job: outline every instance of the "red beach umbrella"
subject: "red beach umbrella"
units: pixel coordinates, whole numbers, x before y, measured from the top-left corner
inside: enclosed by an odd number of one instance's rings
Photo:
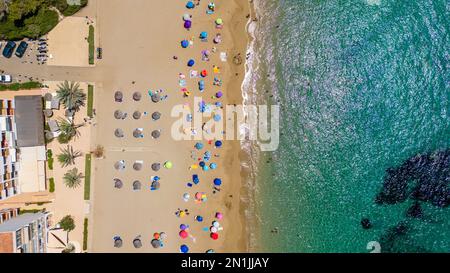
[[[179,232],[179,236],[184,239],[188,237],[188,232],[184,230],[182,230]]]
[[[217,240],[219,237],[218,233],[211,233],[210,236],[213,240]]]
[[[202,77],[206,77],[208,74],[206,70],[202,70],[204,71],[201,71],[201,75]]]

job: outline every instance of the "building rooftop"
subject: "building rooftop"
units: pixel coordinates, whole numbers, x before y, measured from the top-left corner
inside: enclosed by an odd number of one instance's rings
[[[15,96],[15,116],[17,132],[17,145],[20,147],[28,147],[41,146],[45,145],[44,132],[44,122],[43,113],[42,96]]]
[[[36,220],[45,216],[45,213],[39,212],[37,213],[28,213],[18,216],[7,221],[1,224],[0,225],[0,233],[5,232],[10,232],[15,231],[24,226],[29,224],[31,222],[36,221]]]

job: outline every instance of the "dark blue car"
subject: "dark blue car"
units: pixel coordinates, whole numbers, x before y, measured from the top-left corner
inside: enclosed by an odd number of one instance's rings
[[[2,53],[4,57],[9,58],[11,57],[16,46],[16,43],[12,41],[8,41],[3,50],[3,53]]]
[[[22,41],[19,45],[15,53],[16,56],[20,58],[22,58],[28,46],[28,44],[26,42]]]

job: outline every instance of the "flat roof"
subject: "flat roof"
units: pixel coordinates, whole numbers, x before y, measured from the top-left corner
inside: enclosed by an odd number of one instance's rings
[[[15,96],[15,117],[17,132],[17,147],[28,147],[41,146],[45,145],[44,132],[44,126],[43,107],[42,96],[35,96],[32,95],[28,96]]]
[[[21,215],[18,216],[4,222],[4,223],[0,224],[0,233],[3,232],[10,232],[15,231],[24,226],[28,225],[28,224],[37,220],[45,216],[45,213],[39,212],[37,213],[28,213]]]

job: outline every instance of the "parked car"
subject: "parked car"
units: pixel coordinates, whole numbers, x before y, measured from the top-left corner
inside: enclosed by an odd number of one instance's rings
[[[16,43],[12,41],[8,41],[5,46],[3,50],[3,53],[2,53],[4,57],[9,58],[11,57],[16,46]]]
[[[97,59],[102,59],[102,48],[97,48]]]
[[[17,48],[15,54],[17,57],[22,58],[25,53],[26,49],[28,48],[28,44],[24,41],[22,41]]]
[[[12,81],[12,77],[9,75],[0,75],[0,83],[11,83]]]

